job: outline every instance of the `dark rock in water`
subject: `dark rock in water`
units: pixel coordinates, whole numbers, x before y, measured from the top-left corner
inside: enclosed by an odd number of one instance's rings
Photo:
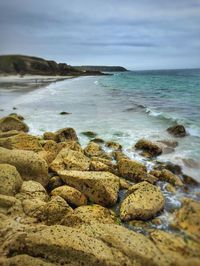
[[[89,138],[95,138],[97,135],[98,134],[92,131],[87,131],[85,132],[81,132],[81,134],[88,137]]]
[[[156,164],[157,162],[157,164],[154,169],[157,170],[161,170],[166,169],[170,171],[174,174],[176,175],[180,175],[182,174],[182,170],[180,166],[176,164],[174,164],[170,162],[165,162],[165,163],[157,161]]]
[[[78,141],[78,138],[76,133],[74,129],[72,128],[64,128],[59,130],[54,134],[56,134],[56,138],[57,142],[61,142],[71,140]]]
[[[17,108],[15,107],[13,107],[13,110],[17,110]]]
[[[24,120],[24,117],[16,113],[12,113],[8,115],[16,118],[22,121]]]
[[[60,112],[60,115],[67,115],[71,114],[71,113],[63,111],[64,112]]]
[[[8,131],[15,130],[21,131],[28,132],[29,129],[27,125],[23,122],[15,115],[16,116],[7,116],[0,119],[0,130],[4,132]]]
[[[135,145],[135,148],[138,149],[142,150],[152,156],[157,156],[161,154],[162,152],[161,146],[160,148],[156,143],[155,143],[148,140],[143,139],[139,140]]]
[[[193,186],[199,185],[199,182],[193,178],[187,175],[183,174],[183,182],[186,184],[191,185],[195,185]]]
[[[177,126],[169,127],[167,130],[168,132],[176,137],[185,137],[187,134],[184,126],[182,125],[175,125]]]
[[[95,138],[90,141],[100,144],[106,143],[105,142],[103,139],[99,138]]]

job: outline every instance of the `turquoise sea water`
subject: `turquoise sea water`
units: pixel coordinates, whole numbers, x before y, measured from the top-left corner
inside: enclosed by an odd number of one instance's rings
[[[72,127],[76,129],[79,135],[82,144],[85,145],[90,141],[79,133],[90,130],[97,132],[99,137],[109,140],[119,141],[123,146],[126,153],[132,158],[143,160],[132,147],[137,140],[144,137],[153,140],[176,140],[179,144],[173,153],[160,155],[157,160],[164,161],[171,161],[180,165],[185,173],[192,176],[200,181],[200,121],[199,117],[200,109],[200,70],[161,70],[159,71],[134,71],[117,73],[107,76],[84,77],[57,82],[44,87],[30,88],[24,84],[22,88],[11,80],[9,84],[0,82],[0,97],[1,115],[5,115],[13,112],[13,107],[17,108],[17,112],[24,115],[32,133],[41,134],[45,131],[54,131],[63,127]],[[174,138],[166,132],[166,128],[181,122],[186,128],[189,135],[184,138]],[[59,114],[62,110],[72,114],[63,117]]]

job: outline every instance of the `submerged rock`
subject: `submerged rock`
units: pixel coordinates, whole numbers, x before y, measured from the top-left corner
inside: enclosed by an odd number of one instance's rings
[[[115,150],[121,150],[122,149],[122,145],[116,142],[112,141],[107,141],[106,144],[107,147],[112,149]]]
[[[142,150],[147,153],[149,154],[147,155],[154,156],[152,157],[160,155],[162,152],[162,150],[160,146],[154,142],[144,139],[142,139],[138,141],[135,145],[136,149]]]
[[[0,148],[0,163],[7,164],[9,164],[15,166],[17,170],[20,174],[23,180],[33,180],[37,181],[43,185],[45,187],[48,183],[49,180],[48,175],[48,166],[46,162],[42,159],[37,154],[32,151],[16,150],[9,150],[4,148]]]
[[[4,117],[0,119],[0,130],[4,132],[14,130],[28,132],[29,129],[27,125],[19,119],[15,117],[11,116],[6,116],[8,117]]]
[[[59,113],[61,114],[59,115],[70,115],[71,113],[63,111]]]
[[[50,166],[51,170],[52,170],[57,173],[60,171],[65,170],[80,170],[85,171],[89,170],[90,161],[82,152],[76,151],[71,150],[67,148],[65,148],[61,150],[55,159],[51,164]]]
[[[8,164],[0,164],[0,194],[8,195],[12,196],[19,192],[21,186],[23,181],[22,181],[21,177],[16,168],[16,167],[13,166]]]
[[[59,196],[63,198],[69,205],[74,206],[80,206],[85,205],[87,204],[87,200],[86,196],[76,189],[72,187],[65,185],[58,187],[51,191],[51,195],[54,196]]]
[[[185,127],[182,125],[177,125],[175,126],[169,127],[167,130],[169,133],[176,137],[185,137],[187,135]]]
[[[137,219],[146,220],[151,218],[155,216],[158,212],[162,210],[164,206],[164,198],[159,188],[145,181],[134,185],[129,189],[125,198],[121,204],[120,211],[120,217],[123,221],[127,221],[133,219]]]
[[[71,171],[60,171],[58,174],[63,180],[66,184],[71,186],[77,189],[87,196],[89,200],[95,203],[99,204],[103,206],[111,206],[115,204],[117,200],[118,196],[119,186],[119,178],[113,174],[108,172],[91,172]]]
[[[70,214],[63,218],[62,223],[64,225],[73,227],[78,226],[79,226],[82,224],[89,224],[97,222],[105,224],[112,224],[116,222],[116,218],[113,212],[110,210],[106,208],[99,205],[93,204],[95,205],[84,206],[76,208],[72,214]]]
[[[92,131],[84,131],[86,132],[81,132],[81,134],[88,137],[89,138],[95,138],[98,134]]]

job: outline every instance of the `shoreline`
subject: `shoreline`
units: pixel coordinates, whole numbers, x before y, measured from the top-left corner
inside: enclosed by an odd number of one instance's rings
[[[71,248],[75,247],[81,233],[81,253],[85,254],[84,246],[88,245],[94,253],[97,244],[93,245],[93,241],[105,246],[102,257],[109,251],[120,253],[123,249],[131,250],[137,247],[145,252],[140,254],[139,265],[143,266],[147,264],[146,250],[154,249],[153,255],[148,253],[148,262],[156,260],[155,253],[160,254],[164,262],[160,264],[160,259],[156,265],[168,265],[179,262],[175,265],[182,265],[182,253],[177,248],[177,244],[185,254],[184,260],[200,262],[200,255],[197,250],[200,246],[199,233],[200,204],[198,191],[195,197],[190,194],[199,185],[192,179],[183,175],[181,171],[177,172],[177,165],[158,164],[157,158],[163,149],[156,143],[146,140],[140,140],[135,145],[135,150],[156,164],[152,170],[148,171],[144,164],[125,155],[122,145],[117,142],[99,139],[95,132],[88,131],[81,133],[88,138],[88,143],[85,148],[80,145],[78,136],[74,128],[66,128],[60,129],[55,132],[45,132],[40,137],[28,133],[29,129],[22,116],[16,113],[0,119],[0,176],[2,185],[0,192],[0,213],[3,229],[3,241],[4,255],[15,251],[12,256],[3,255],[2,260],[12,264],[17,258],[21,264],[22,256],[30,256],[34,260],[41,259],[37,252],[38,243],[45,243],[45,248],[40,248],[40,253],[47,263],[62,260],[64,256],[59,257],[58,250],[71,253]],[[139,256],[128,254],[122,260],[137,261]],[[177,193],[182,201],[179,205],[174,205],[172,201]],[[87,261],[87,256],[82,255],[81,262],[90,265],[94,265]],[[120,257],[115,258],[116,265],[122,265]],[[102,265],[111,265],[108,261],[111,257],[107,255],[106,260]],[[76,262],[79,256],[72,256],[70,262]],[[95,256],[95,264],[99,260],[98,251]],[[61,235],[65,237],[65,242],[61,245]],[[31,251],[25,247],[31,243]],[[182,225],[183,216],[187,226]],[[49,250],[53,251],[53,257],[49,255]],[[161,239],[164,245],[158,244]],[[191,249],[196,252],[188,253]],[[87,243],[88,235],[91,239]],[[107,237],[112,233],[112,238]],[[173,248],[173,254],[169,251]],[[112,249],[116,244],[116,249]]]

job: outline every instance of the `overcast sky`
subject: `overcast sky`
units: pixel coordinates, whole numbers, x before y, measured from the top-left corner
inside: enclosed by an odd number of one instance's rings
[[[190,68],[200,67],[200,0],[154,0],[0,0],[0,54],[22,54],[33,55],[68,63],[73,65],[88,64],[121,65],[133,69],[147,69]]]

